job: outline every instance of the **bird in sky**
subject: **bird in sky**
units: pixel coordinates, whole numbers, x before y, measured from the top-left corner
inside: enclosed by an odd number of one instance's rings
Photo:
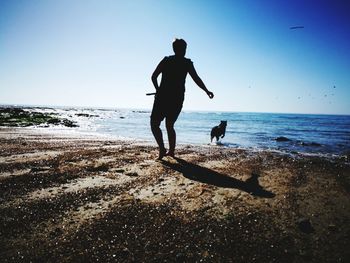
[[[304,26],[294,26],[290,27],[291,30],[300,29],[304,29]]]

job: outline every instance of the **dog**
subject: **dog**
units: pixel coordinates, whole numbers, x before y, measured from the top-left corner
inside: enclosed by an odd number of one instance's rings
[[[211,133],[211,143],[214,137],[216,137],[216,139],[218,142],[220,135],[222,139],[225,135],[227,123],[227,121],[221,121],[219,125],[212,128]]]

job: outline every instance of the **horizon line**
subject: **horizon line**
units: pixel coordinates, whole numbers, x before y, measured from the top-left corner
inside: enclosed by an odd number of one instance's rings
[[[27,107],[50,108],[54,107],[61,108],[66,108],[95,109],[112,110],[116,109],[135,110],[145,110],[152,111],[151,107],[149,108],[125,107],[121,107],[99,106],[82,106],[62,105],[58,105],[36,104],[16,104],[4,103],[0,102],[0,108],[4,106],[21,107]],[[346,114],[347,113],[307,113],[285,112],[280,112],[258,111],[251,111],[217,110],[209,110],[187,109],[183,109],[182,112],[204,112],[213,113],[217,112],[222,113],[250,113],[273,114],[282,114],[305,115],[322,115],[345,116],[350,116],[350,113]]]

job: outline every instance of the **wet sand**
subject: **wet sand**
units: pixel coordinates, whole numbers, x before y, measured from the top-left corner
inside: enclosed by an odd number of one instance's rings
[[[179,146],[176,159],[167,157],[162,161],[156,161],[157,149],[153,146],[132,142],[97,138],[86,136],[51,134],[32,129],[16,128],[0,128],[0,257],[2,262],[80,262],[133,262],[167,261],[175,262],[350,262],[350,169],[349,156],[329,158],[285,154],[274,152],[257,152],[219,147]]]

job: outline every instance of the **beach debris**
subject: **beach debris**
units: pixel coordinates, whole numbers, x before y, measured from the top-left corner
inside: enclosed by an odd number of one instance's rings
[[[108,164],[104,163],[102,164],[96,165],[92,167],[90,167],[86,170],[93,172],[106,172],[110,169],[109,168]]]
[[[298,143],[302,146],[305,146],[318,147],[323,146],[321,144],[314,142],[309,142],[311,143],[301,141],[301,142]]]
[[[100,117],[97,115],[82,113],[78,113],[74,115],[77,115],[75,116],[82,117],[89,117],[87,118],[96,117]]]
[[[332,223],[328,225],[328,229],[331,231],[335,231],[337,228],[335,224]]]
[[[134,177],[138,176],[138,173],[136,172],[128,172],[124,174],[128,176]]]
[[[313,233],[315,231],[309,219],[307,218],[301,218],[297,220],[297,224],[299,229],[300,230],[305,233],[308,234]]]
[[[35,167],[31,168],[30,172],[32,173],[41,172],[45,172],[51,169],[51,167],[47,166],[43,167]]]
[[[60,119],[56,118],[51,118],[53,119],[49,119],[47,122],[48,124],[52,124],[57,125],[60,123]]]
[[[136,113],[151,113],[149,111],[141,110],[134,110],[131,112]]]
[[[308,261],[310,261],[312,259],[312,255],[310,251],[304,248],[305,249],[300,249],[299,251],[299,255],[304,259]]]
[[[74,127],[78,127],[78,125],[74,122],[70,120],[66,119],[62,119],[60,124],[64,125],[62,126],[71,127],[69,128]]]
[[[283,142],[290,141],[292,140],[288,138],[283,136],[280,136],[274,139],[278,142]]]

